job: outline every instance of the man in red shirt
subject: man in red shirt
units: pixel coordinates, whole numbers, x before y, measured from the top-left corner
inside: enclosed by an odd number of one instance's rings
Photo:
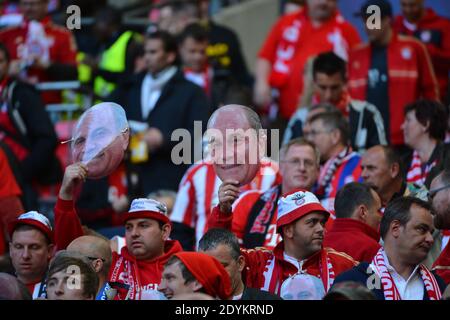
[[[361,15],[363,16],[370,43],[359,46],[350,52],[348,68],[349,78],[348,86],[350,95],[356,99],[365,100],[377,107],[383,117],[388,143],[395,146],[403,145],[403,134],[400,127],[404,119],[403,111],[406,104],[410,103],[422,97],[433,100],[439,100],[439,89],[428,52],[424,45],[412,37],[401,36],[391,27],[392,17],[392,6],[385,0],[369,0],[361,7]],[[377,5],[381,12],[381,22],[379,27],[369,28],[369,16],[366,9],[371,5]]]
[[[448,103],[448,91],[450,64],[450,20],[435,13],[433,9],[425,7],[424,0],[400,0],[402,15],[399,15],[395,18],[393,27],[398,33],[416,37],[425,45],[430,55],[439,84],[441,99],[444,102]]]
[[[272,29],[261,49],[258,56],[255,73],[256,81],[254,91],[254,99],[256,104],[262,107],[268,106],[272,101],[271,89],[276,89],[279,94],[279,111],[281,118],[287,121],[296,110],[303,92],[304,85],[303,81],[304,67],[310,59],[322,52],[333,51],[347,61],[349,50],[361,41],[355,28],[340,15],[336,8],[336,0],[308,0],[305,7],[291,14],[286,15],[280,18]]]
[[[47,13],[48,0],[21,0],[20,4],[24,17],[24,21],[20,26],[8,28],[0,32],[0,41],[6,45],[11,56],[11,73],[20,76],[33,84],[46,81],[77,80],[76,51],[76,43],[71,33],[66,28],[54,25]],[[57,94],[50,92],[42,96],[46,103],[53,103],[57,102],[61,99]]]
[[[142,296],[156,291],[161,280],[161,276],[164,265],[173,254],[182,251],[179,241],[168,240],[171,230],[171,224],[167,214],[167,209],[163,204],[151,199],[134,199],[129,212],[123,214],[123,221],[125,228],[126,245],[120,253],[114,252],[112,257],[111,268],[109,275],[109,284],[117,290],[116,300],[140,300]],[[74,207],[73,196],[74,191],[87,176],[87,167],[79,163],[67,166],[55,208],[55,238],[58,249],[65,249],[71,241],[83,235],[81,224]]]
[[[380,223],[382,217],[380,212],[381,206],[381,201],[379,196],[368,186],[364,184],[354,182],[346,185],[337,192],[335,203],[335,210],[336,218],[330,231],[325,234],[324,246],[333,248],[338,251],[345,252],[357,261],[371,262],[373,258],[380,248],[378,231]]]
[[[353,267],[356,263],[350,256],[332,249],[322,247],[324,232],[324,226],[330,214],[322,207],[319,201],[313,193],[301,190],[287,194],[278,200],[277,232],[282,235],[283,241],[278,244],[273,251],[261,248],[251,249],[252,250],[240,249],[245,259],[245,263],[248,268],[242,276],[247,286],[264,290],[279,295],[283,298],[293,294],[283,283],[289,278],[292,284],[292,278],[299,274],[310,276],[309,280],[321,283],[321,292],[326,294],[337,275]],[[221,202],[228,200],[224,190],[218,192]]]

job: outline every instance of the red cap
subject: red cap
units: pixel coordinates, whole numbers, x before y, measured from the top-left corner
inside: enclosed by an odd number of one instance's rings
[[[218,297],[223,300],[229,299],[232,293],[231,282],[229,275],[223,266],[215,258],[204,253],[196,252],[180,252],[175,254],[203,287],[206,293],[214,298]]]
[[[320,212],[325,214],[328,219],[330,213],[322,206],[320,202],[314,194],[308,191],[304,190],[298,190],[281,197],[278,201],[277,229],[278,231],[283,226],[291,223],[297,220],[310,213],[315,212]]]
[[[130,208],[130,210],[122,215],[122,222],[124,223],[128,220],[133,219],[137,219],[148,218],[163,222],[164,223],[170,223],[169,217],[167,215],[167,209],[165,205],[157,201],[152,199],[143,198],[139,198],[132,201]]]
[[[52,244],[54,239],[52,227],[48,218],[41,214],[36,211],[30,211],[21,215],[16,219],[9,224],[8,228],[9,234],[11,238],[16,228],[20,225],[27,225],[32,226],[38,229],[46,235],[49,239]]]

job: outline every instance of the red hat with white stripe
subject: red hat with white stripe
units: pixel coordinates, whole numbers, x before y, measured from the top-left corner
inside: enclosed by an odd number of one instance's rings
[[[313,212],[319,212],[325,214],[328,219],[329,213],[321,204],[317,197],[312,193],[308,191],[304,190],[298,190],[291,193],[281,197],[278,201],[277,229],[280,233],[280,228],[285,225],[289,224],[303,217],[304,216]]]
[[[22,214],[17,218],[9,224],[9,234],[11,238],[16,228],[20,225],[28,225],[36,228],[45,234],[49,239],[52,244],[54,241],[53,230],[50,222],[48,218],[42,214],[36,211],[30,211]]]
[[[128,212],[122,215],[122,219],[123,223],[131,219],[138,219],[147,218],[152,219],[166,223],[170,223],[169,217],[167,215],[167,209],[165,205],[153,199],[139,198],[132,201],[130,208]]]

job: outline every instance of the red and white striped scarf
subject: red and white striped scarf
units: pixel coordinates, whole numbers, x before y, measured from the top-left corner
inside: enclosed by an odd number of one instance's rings
[[[381,279],[382,289],[384,293],[385,300],[401,300],[401,297],[395,284],[387,268],[385,258],[384,249],[380,247],[380,249],[372,261],[371,266],[375,268],[375,272]],[[422,264],[419,267],[419,271],[429,298],[431,300],[440,300],[442,295],[438,284],[433,274],[429,271],[427,267]]]
[[[119,293],[117,297],[121,300],[139,300],[140,290],[141,286],[140,283],[139,274],[136,269],[134,264],[133,264],[128,260],[124,259],[121,255],[117,260],[110,278],[109,282],[116,282],[119,280],[120,282],[124,281],[129,287],[126,297],[121,297]],[[121,279],[121,275],[125,275],[126,279]]]
[[[423,166],[419,155],[417,151],[415,150],[414,150],[410,167],[407,174],[407,183],[413,183],[419,186],[423,186],[428,175],[432,168],[437,164],[437,160],[436,160],[429,164],[428,163]]]

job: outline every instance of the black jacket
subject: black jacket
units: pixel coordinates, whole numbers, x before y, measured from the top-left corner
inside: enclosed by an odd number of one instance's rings
[[[150,127],[155,127],[162,132],[164,139],[163,145],[157,150],[149,155],[149,161],[134,167],[138,175],[140,187],[137,195],[146,196],[151,192],[161,189],[168,189],[176,191],[181,180],[189,164],[175,165],[172,161],[171,156],[172,148],[182,141],[171,141],[171,135],[174,130],[183,128],[188,130],[191,135],[191,163],[193,163],[194,133],[194,121],[202,121],[202,134],[206,129],[206,124],[209,117],[209,101],[201,88],[185,79],[179,70],[164,87],[159,98],[147,119],[143,119],[141,108],[141,86],[146,73],[137,74],[117,88],[111,95],[108,100],[118,103],[125,109],[128,120],[147,122]]]
[[[8,115],[15,128],[15,133],[6,128],[0,127],[0,132],[3,132],[17,143],[28,150],[29,154],[20,163],[20,171],[25,181],[30,181],[40,175],[47,175],[53,170],[52,166],[59,165],[53,161],[55,159],[53,155],[57,144],[57,137],[52,123],[38,92],[33,86],[17,80],[11,80],[6,88],[2,98],[8,105]],[[10,96],[7,91],[11,91]],[[21,128],[23,127],[23,133]]]
[[[369,263],[365,262],[361,262],[359,265],[345,272],[340,274],[334,281],[333,286],[339,283],[348,281],[352,281],[360,283],[367,287],[369,277],[374,274],[372,270],[369,266]],[[433,275],[434,275],[442,293],[445,291],[446,285],[444,281],[432,270]],[[383,291],[381,288],[377,289],[375,288],[371,290],[375,296],[379,300],[385,300]],[[424,295],[423,300],[429,300],[429,298],[426,290],[424,288]]]

